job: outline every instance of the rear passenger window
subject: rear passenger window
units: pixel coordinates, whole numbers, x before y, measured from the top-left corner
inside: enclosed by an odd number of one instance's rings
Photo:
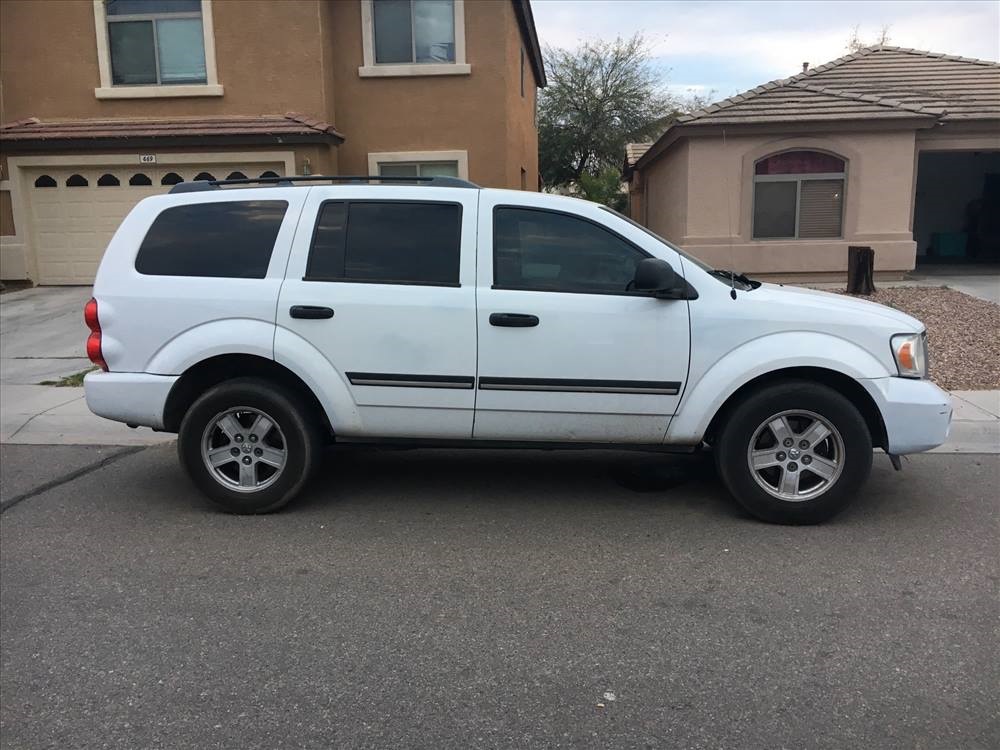
[[[192,204],[165,209],[157,216],[143,241],[136,258],[135,267],[139,273],[151,275],[243,278],[264,278],[278,233],[288,205],[286,201],[262,200]]]
[[[393,202],[351,202],[325,202],[318,218],[306,273],[306,280],[439,285],[459,285],[461,205],[446,203]]]

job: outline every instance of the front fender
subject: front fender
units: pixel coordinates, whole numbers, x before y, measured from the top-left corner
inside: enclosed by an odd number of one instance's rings
[[[809,332],[786,332],[768,335],[743,343],[707,365],[700,367],[702,375],[695,374],[697,353],[693,352],[689,383],[665,436],[665,443],[692,445],[701,442],[712,419],[725,402],[743,385],[763,375],[785,369],[803,367],[814,367],[838,372],[857,380],[890,376],[883,363],[870,353],[852,342],[832,335]]]

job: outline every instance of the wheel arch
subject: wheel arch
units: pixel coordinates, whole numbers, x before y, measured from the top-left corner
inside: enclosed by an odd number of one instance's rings
[[[186,369],[171,389],[165,404],[163,416],[164,431],[177,432],[186,413],[197,398],[208,389],[234,377],[258,377],[281,385],[301,397],[308,408],[320,416],[323,427],[331,437],[334,433],[330,417],[313,391],[296,373],[274,360],[252,354],[238,353],[228,353],[207,358]]]
[[[736,389],[724,402],[712,417],[704,436],[705,442],[711,444],[728,417],[737,406],[762,388],[784,381],[805,381],[824,385],[844,396],[856,406],[861,414],[871,435],[873,445],[885,449],[888,444],[886,427],[880,410],[871,395],[857,380],[839,371],[820,367],[808,366],[784,368],[768,372],[753,378]]]

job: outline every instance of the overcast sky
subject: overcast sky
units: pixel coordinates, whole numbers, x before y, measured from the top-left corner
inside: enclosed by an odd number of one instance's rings
[[[996,61],[1000,58],[1000,0],[893,0],[865,2],[860,0],[778,0],[766,2],[715,0],[682,1],[654,0],[531,0],[541,44],[573,48],[581,39],[625,37],[641,31],[651,44],[658,64],[666,71],[670,90],[681,93],[691,90],[704,94],[714,90],[713,100],[721,99],[765,82],[799,73],[803,61],[818,65],[846,54],[845,46],[855,24],[862,39],[874,39],[883,25],[889,25],[890,44]]]

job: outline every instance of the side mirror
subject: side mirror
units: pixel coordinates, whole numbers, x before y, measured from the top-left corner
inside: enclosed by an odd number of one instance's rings
[[[633,281],[633,290],[641,292],[645,292],[657,296],[668,296],[672,293],[677,293],[683,285],[670,264],[659,258],[645,258],[637,264]]]

